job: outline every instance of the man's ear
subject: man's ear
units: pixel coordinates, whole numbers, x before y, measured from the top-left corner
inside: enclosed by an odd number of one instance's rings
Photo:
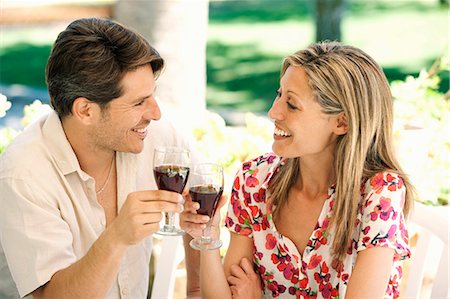
[[[83,123],[87,124],[91,124],[95,111],[93,111],[97,108],[94,102],[91,101],[86,98],[83,97],[79,97],[74,100],[72,107],[72,113],[74,117]]]
[[[347,117],[344,112],[342,112],[338,114],[335,121],[335,126],[334,133],[338,135],[345,135],[348,131],[348,121]]]

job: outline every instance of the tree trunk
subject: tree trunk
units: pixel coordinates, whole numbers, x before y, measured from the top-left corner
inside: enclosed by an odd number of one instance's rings
[[[177,117],[179,121],[186,121],[190,124],[206,109],[206,51],[208,16],[208,0],[187,1],[183,0],[138,0],[134,1],[126,0],[118,0],[114,9],[114,16],[117,21],[136,30],[144,36],[157,50],[165,60],[165,67],[157,82],[157,89],[156,94],[162,103],[166,104],[181,112]]]
[[[315,3],[316,29],[316,41],[329,40],[335,40],[339,41],[342,39],[341,30],[341,23],[345,7],[346,0],[316,0]]]

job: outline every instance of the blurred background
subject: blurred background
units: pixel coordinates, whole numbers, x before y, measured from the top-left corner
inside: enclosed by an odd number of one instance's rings
[[[183,87],[183,95],[176,94],[173,100],[166,96],[162,100],[193,104],[197,108],[205,105],[210,109],[218,112],[231,124],[244,122],[240,112],[250,111],[263,115],[270,107],[278,87],[280,63],[283,57],[317,40],[336,39],[361,48],[370,54],[381,64],[389,81],[403,80],[409,75],[417,76],[421,69],[430,69],[434,62],[448,52],[449,33],[448,0],[379,0],[375,1],[357,0],[295,0],[221,1],[189,0],[183,1],[127,0],[2,0],[0,54],[0,90],[14,103],[11,114],[21,111],[20,103],[29,103],[36,97],[48,103],[44,75],[45,65],[52,45],[58,33],[66,27],[71,20],[81,17],[96,16],[116,19],[144,34],[165,58],[179,57],[177,63],[170,64],[165,75],[175,77],[174,72],[182,74],[181,79],[170,78],[170,85],[183,86],[190,83],[193,73],[199,85],[207,82],[205,92],[199,86],[195,92]],[[446,92],[449,88],[449,72],[442,72],[439,91]],[[0,125],[17,125],[2,118]],[[195,93],[192,100],[185,99],[187,93]],[[31,97],[22,98],[22,93],[28,90]]]
[[[223,164],[231,177],[243,160],[270,150],[272,127],[265,116],[274,98],[279,82],[280,65],[284,57],[316,41],[325,39],[336,40],[361,48],[378,61],[389,80],[394,98],[396,123],[395,132],[400,159],[407,173],[411,175],[420,192],[419,200],[435,205],[448,204],[450,175],[449,74],[449,5],[447,0],[220,0],[1,0],[0,58],[0,153],[43,104],[49,103],[45,82],[45,67],[52,45],[58,34],[74,19],[85,17],[112,18],[140,32],[160,53],[167,63],[158,81],[157,95],[167,114],[193,133],[200,150],[209,158]]]
[[[361,48],[373,57],[382,67],[391,85],[395,107],[395,138],[400,161],[420,192],[417,200],[433,206],[448,206],[450,174],[449,33],[449,0],[175,0],[0,0],[0,154],[11,140],[42,110],[48,109],[49,100],[45,83],[45,65],[53,43],[59,33],[73,20],[82,17],[96,17],[111,18],[140,32],[161,54],[166,61],[166,68],[158,80],[158,97],[170,115],[191,131],[196,141],[196,146],[209,158],[223,165],[227,173],[226,190],[230,190],[232,177],[242,161],[270,150],[273,126],[265,116],[273,101],[278,87],[280,66],[284,57],[316,41],[325,39],[336,40]],[[183,291],[183,281],[176,284],[180,295]]]

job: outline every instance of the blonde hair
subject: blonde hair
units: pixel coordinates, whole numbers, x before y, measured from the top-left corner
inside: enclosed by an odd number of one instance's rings
[[[281,71],[281,78],[289,66],[302,67],[306,73],[315,98],[326,114],[335,115],[343,112],[348,120],[348,132],[338,138],[336,146],[334,165],[336,173],[336,197],[334,202],[331,223],[335,229],[335,234],[332,250],[335,257],[342,260],[351,243],[357,216],[357,210],[361,197],[360,189],[363,181],[382,171],[389,170],[398,173],[402,178],[407,190],[404,208],[404,214],[408,215],[413,199],[414,189],[408,178],[403,172],[395,156],[392,138],[393,114],[393,104],[389,85],[383,71],[374,60],[360,49],[335,42],[326,41],[314,44],[285,58]],[[274,207],[274,217],[277,217],[281,207],[286,204],[290,189],[296,181],[300,173],[300,158],[289,159],[274,178],[269,187],[272,203]]]

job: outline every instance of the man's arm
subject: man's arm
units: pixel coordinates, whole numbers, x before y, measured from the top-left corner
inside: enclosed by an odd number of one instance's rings
[[[111,224],[94,243],[85,256],[70,266],[55,273],[49,282],[31,293],[36,298],[101,298],[106,296],[119,270],[122,258],[127,248],[131,245],[138,243],[159,229],[159,223],[162,217],[161,211],[182,212],[181,197],[178,193],[159,190],[130,193],[127,199],[115,220]]]
[[[115,237],[105,231],[93,245],[85,256],[78,261],[67,268],[59,271],[54,274],[49,282],[32,292],[33,297],[38,298],[100,298],[105,296],[110,288],[120,266],[121,260],[127,247],[123,244],[117,244]]]

